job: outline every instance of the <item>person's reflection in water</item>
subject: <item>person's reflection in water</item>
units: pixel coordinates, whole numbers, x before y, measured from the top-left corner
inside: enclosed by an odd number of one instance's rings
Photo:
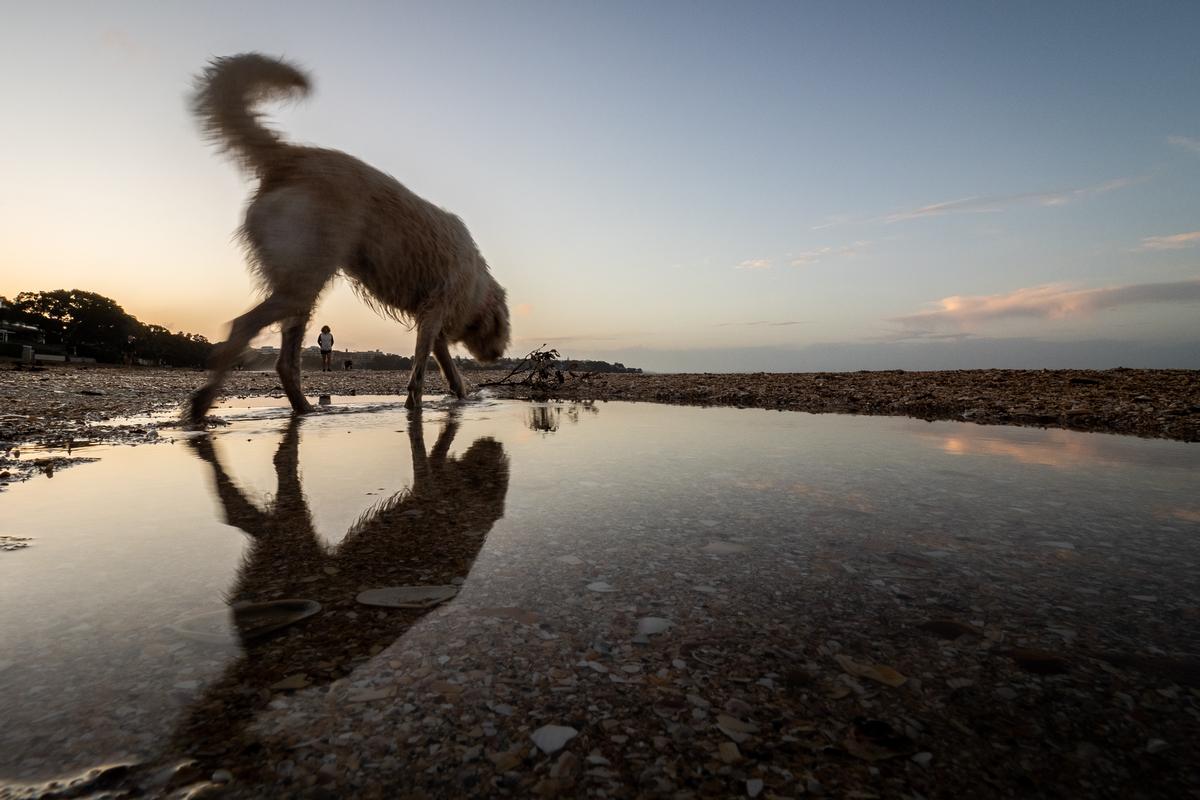
[[[527,427],[534,431],[544,433],[552,433],[559,430],[562,413],[564,406],[557,404],[546,404],[544,405],[531,405],[526,416]],[[593,400],[584,400],[571,403],[565,406],[567,419],[573,424],[579,424],[581,410],[594,415],[600,411]]]
[[[322,605],[321,612],[264,641],[243,641],[245,652],[196,702],[176,735],[173,750],[192,757],[211,757],[255,747],[243,725],[271,699],[271,687],[287,678],[292,686],[326,683],[344,675],[400,637],[428,609],[384,609],[357,604],[355,597],[363,589],[388,586],[449,584],[454,578],[466,576],[493,524],[503,515],[509,472],[504,446],[490,438],[479,438],[457,459],[448,454],[459,423],[448,418],[431,452],[426,455],[420,418],[410,416],[408,427],[414,476],[412,486],[373,506],[359,517],[339,544],[328,548],[318,537],[301,485],[298,458],[301,418],[292,419],[273,459],[279,482],[274,500],[261,509],[237,488],[225,470],[208,435],[191,441],[198,455],[212,467],[216,493],[227,521],[251,538],[228,600],[231,605],[291,598],[315,599]]]
[[[557,431],[559,426],[558,421],[561,411],[558,407],[540,406],[535,405],[529,408],[527,416],[527,424],[530,429],[537,432],[551,433]]]

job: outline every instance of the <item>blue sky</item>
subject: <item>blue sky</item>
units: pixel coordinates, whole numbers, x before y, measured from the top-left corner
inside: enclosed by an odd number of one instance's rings
[[[111,295],[142,319],[222,338],[226,322],[252,304],[251,283],[230,235],[251,187],[203,143],[184,105],[190,81],[210,57],[253,49],[294,59],[314,75],[316,92],[304,103],[271,109],[272,122],[292,140],[343,149],[391,173],[415,191],[464,217],[509,296],[514,315],[514,353],[546,342],[573,356],[611,358],[657,370],[766,370],[1143,365],[1200,367],[1200,5],[1196,4],[546,3],[205,3],[9,4],[0,38],[0,130],[9,149],[0,165],[0,293],[79,286]],[[413,334],[365,309],[342,284],[328,292],[313,324],[330,323],[341,345],[406,352]]]

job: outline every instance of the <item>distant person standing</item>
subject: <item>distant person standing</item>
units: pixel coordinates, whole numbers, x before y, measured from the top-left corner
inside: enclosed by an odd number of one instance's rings
[[[126,340],[121,347],[122,355],[122,362],[124,366],[134,366],[136,355],[136,337],[132,335],[128,335]]]
[[[332,371],[331,362],[331,358],[334,342],[330,327],[326,325],[321,328],[321,332],[318,337],[318,345],[321,353],[322,361],[322,371]]]

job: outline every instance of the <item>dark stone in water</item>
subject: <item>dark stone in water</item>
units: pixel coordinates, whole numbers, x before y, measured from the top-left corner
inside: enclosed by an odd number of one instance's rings
[[[919,628],[944,639],[952,640],[964,635],[979,635],[979,631],[973,626],[950,619],[934,619],[921,624]]]
[[[1069,663],[1065,657],[1056,653],[1030,648],[1016,648],[1007,652],[1007,655],[1015,661],[1019,667],[1032,673],[1046,675],[1061,674],[1069,670]]]
[[[1110,652],[1099,654],[1099,658],[1115,666],[1129,668],[1146,673],[1163,677],[1181,685],[1200,689],[1200,656],[1149,656]]]
[[[276,601],[238,605],[226,611],[213,611],[189,617],[171,626],[174,630],[190,639],[217,644],[232,644],[227,632],[227,624],[231,617],[242,643],[248,644],[272,634],[318,613],[322,607],[317,601],[302,599],[284,599]]]

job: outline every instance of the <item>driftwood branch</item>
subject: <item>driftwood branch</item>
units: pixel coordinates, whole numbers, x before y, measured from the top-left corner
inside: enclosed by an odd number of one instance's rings
[[[503,378],[497,381],[490,381],[476,384],[481,387],[508,385],[520,385],[526,382],[527,378],[517,381],[512,381],[511,378],[523,370],[526,364],[530,362],[536,354],[541,353],[546,344],[544,343],[539,347],[531,351]]]

